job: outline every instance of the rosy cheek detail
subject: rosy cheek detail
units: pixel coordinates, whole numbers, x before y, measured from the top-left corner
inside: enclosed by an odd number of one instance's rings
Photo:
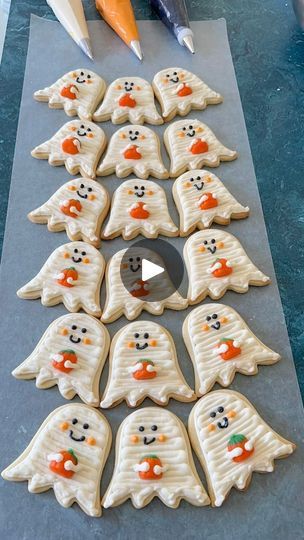
[[[178,76],[182,79],[184,79],[185,75],[186,74],[182,73]]]
[[[65,252],[63,255],[64,258],[66,259],[70,258],[70,256],[68,252]]]
[[[157,340],[152,340],[149,342],[150,346],[155,347],[157,346]]]
[[[77,73],[73,72],[72,74],[71,72],[71,77],[76,78],[77,78]]]
[[[89,264],[90,263],[90,259],[88,258],[84,258],[83,261],[84,264]]]
[[[165,84],[169,84],[167,83],[169,82],[167,78],[165,78],[164,80],[163,78],[163,83]]]
[[[69,126],[69,130],[74,131],[72,132],[76,131],[77,128],[73,126],[71,126],[70,128]]]
[[[131,442],[133,443],[137,443],[138,441],[138,436],[134,435],[133,434],[130,438]]]
[[[93,81],[89,79],[87,79],[86,82],[87,84],[91,84]]]
[[[159,442],[165,442],[167,438],[164,434],[160,434],[158,438]]]
[[[123,269],[128,269],[128,264],[127,263],[123,263],[122,266]]]
[[[76,191],[77,188],[74,186],[68,186],[68,189],[71,191]]]
[[[178,132],[177,135],[178,137],[182,138],[186,137],[185,136],[184,132]]]
[[[146,137],[143,135],[142,134],[139,138],[142,140],[144,140]]]
[[[96,195],[92,195],[92,194],[88,196],[88,199],[91,201],[95,200],[96,197],[94,196]]]
[[[148,195],[151,196],[155,193],[151,190],[152,191],[148,191]]]
[[[69,426],[68,422],[62,422],[59,427],[61,427],[59,428],[63,431],[66,431],[67,430]]]
[[[128,342],[127,347],[130,348],[134,348],[135,344],[134,342]]]
[[[230,418],[234,418],[236,416],[236,412],[233,410],[232,410],[228,412],[227,417]]]
[[[117,90],[121,90],[122,88],[122,86],[120,85],[116,85],[115,89]]]
[[[227,323],[228,320],[227,317],[223,316],[224,317],[220,318],[220,322],[223,324]]]
[[[64,336],[68,335],[68,330],[66,328],[62,328],[64,329],[60,330],[60,334]]]
[[[184,185],[185,188],[190,188],[191,187],[191,183],[190,182],[186,182]]]
[[[133,195],[134,194],[133,190],[128,190],[127,194],[128,192],[128,195]]]
[[[199,246],[198,251],[202,253],[205,252],[205,247],[203,246]]]
[[[84,337],[83,342],[85,345],[90,345],[91,343],[91,339],[89,338],[85,338]]]
[[[136,86],[136,90],[139,91],[141,90],[141,87],[140,86]]]
[[[205,178],[205,181],[208,183],[212,182],[211,176],[210,178],[209,176]]]
[[[205,323],[202,327],[202,330],[205,331],[205,332],[210,330],[209,326],[206,324]]]
[[[197,127],[195,131],[198,133],[199,133],[203,132],[203,128],[202,127],[198,127],[198,129]]]
[[[87,133],[87,137],[92,139],[93,137],[94,139],[94,134],[93,133],[89,133],[88,135]]]
[[[88,437],[86,441],[87,443],[88,444],[92,446],[94,446],[96,443],[96,439],[94,437],[90,436],[91,437]]]
[[[215,430],[216,429],[214,425],[215,424],[209,424],[207,428],[209,432],[211,432]]]
[[[224,247],[224,242],[220,241],[221,242],[217,242],[216,247],[220,249]]]
[[[120,133],[122,134],[119,134],[119,138],[124,139],[126,138],[126,135],[124,133]]]

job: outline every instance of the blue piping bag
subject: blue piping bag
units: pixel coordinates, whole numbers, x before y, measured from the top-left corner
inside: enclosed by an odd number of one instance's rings
[[[175,36],[180,44],[187,47],[191,53],[194,53],[193,39],[193,33],[190,27],[188,15],[186,7],[185,0],[149,0],[152,8],[161,20]]]

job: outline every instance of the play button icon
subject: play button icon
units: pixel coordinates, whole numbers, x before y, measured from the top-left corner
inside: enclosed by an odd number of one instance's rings
[[[151,261],[144,258],[142,260],[142,279],[143,281],[147,281],[156,276],[164,272],[165,270],[163,267],[156,264]]]
[[[178,290],[182,282],[184,273],[184,264],[181,256],[176,248],[169,242],[159,239],[143,239],[132,244],[125,252],[121,260],[120,271],[121,280],[130,295],[146,302],[158,302],[167,299]]]

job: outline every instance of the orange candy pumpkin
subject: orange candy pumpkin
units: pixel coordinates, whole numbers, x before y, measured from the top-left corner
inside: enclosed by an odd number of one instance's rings
[[[69,450],[62,450],[57,453],[61,454],[61,455],[63,459],[59,462],[58,462],[54,460],[50,461],[49,466],[50,470],[55,473],[65,478],[72,478],[74,475],[76,473],[72,470],[67,470],[64,468],[64,464],[68,461],[72,461],[73,465],[77,465],[78,461],[72,449],[67,449]]]

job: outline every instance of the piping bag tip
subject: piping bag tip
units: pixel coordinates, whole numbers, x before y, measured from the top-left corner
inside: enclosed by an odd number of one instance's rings
[[[79,41],[79,45],[83,52],[92,60],[93,60],[93,56],[91,46],[90,41],[88,38],[84,38]]]
[[[140,42],[137,40],[132,40],[130,44],[130,46],[132,50],[138,58],[138,59],[142,61],[143,59],[143,55],[141,49]]]
[[[186,46],[191,53],[193,54],[195,53],[194,46],[193,42],[192,37],[191,35],[188,35],[183,38],[183,42],[184,46]]]

